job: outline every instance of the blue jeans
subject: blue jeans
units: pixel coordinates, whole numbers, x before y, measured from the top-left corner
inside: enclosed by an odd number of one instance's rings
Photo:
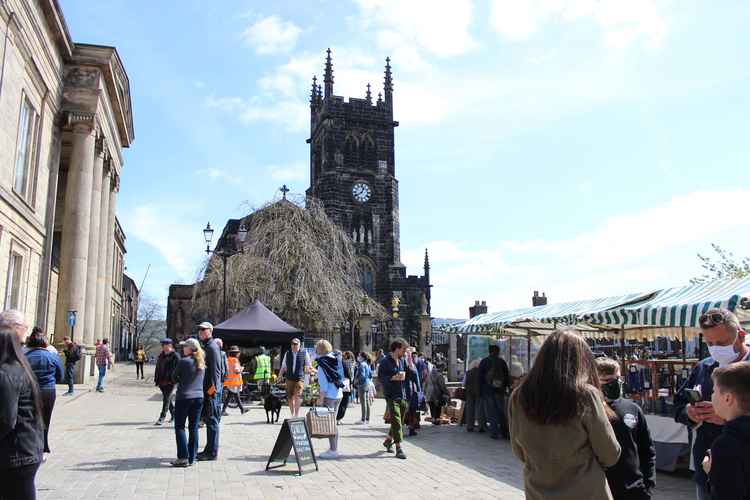
[[[68,392],[73,394],[74,390],[74,385],[75,373],[74,375],[75,367],[75,363],[69,363],[65,365],[65,375],[66,381],[68,385]]]
[[[485,417],[488,420],[490,428],[490,432],[493,436],[498,435],[508,436],[508,426],[505,408],[505,399],[503,395],[494,394],[490,395],[486,395],[482,397],[482,405],[484,409]]]
[[[177,448],[177,455],[178,459],[187,459],[191,464],[195,461],[198,449],[199,434],[199,420],[203,404],[203,398],[187,399],[177,400],[175,406],[174,426]],[[188,423],[188,437],[186,437],[185,427],[186,419]]]
[[[207,439],[206,445],[202,453],[209,456],[217,456],[219,448],[219,431],[222,408],[222,391],[217,391],[213,397],[204,394],[204,402],[206,406],[206,412],[205,416]]]
[[[98,390],[103,389],[103,381],[106,374],[107,369],[107,365],[97,365],[98,367],[98,380],[96,388]]]

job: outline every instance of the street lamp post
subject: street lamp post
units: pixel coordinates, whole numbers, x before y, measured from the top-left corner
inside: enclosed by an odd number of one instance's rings
[[[244,253],[243,243],[244,243],[248,232],[247,228],[243,222],[234,237],[235,244],[230,248],[225,240],[223,247],[219,249],[211,250],[210,246],[213,236],[214,231],[208,222],[206,227],[203,231],[204,237],[206,244],[206,251],[207,255],[214,254],[222,259],[223,267],[223,312],[222,321],[227,320],[227,260],[231,257],[238,254]]]

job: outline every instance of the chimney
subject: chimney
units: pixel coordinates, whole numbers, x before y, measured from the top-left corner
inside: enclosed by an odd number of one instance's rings
[[[487,306],[486,301],[482,301],[476,300],[474,306],[471,306],[469,309],[470,318],[483,314],[486,314],[488,310]]]
[[[532,305],[535,307],[540,306],[547,305],[547,298],[544,292],[540,295],[538,291],[534,291],[534,294],[532,298]]]

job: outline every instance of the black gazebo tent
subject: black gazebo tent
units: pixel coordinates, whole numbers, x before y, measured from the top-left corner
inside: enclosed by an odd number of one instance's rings
[[[215,327],[213,332],[215,336],[223,340],[225,346],[236,345],[243,347],[251,347],[284,345],[288,346],[293,338],[303,339],[303,332],[283,321],[257,299],[253,304]]]

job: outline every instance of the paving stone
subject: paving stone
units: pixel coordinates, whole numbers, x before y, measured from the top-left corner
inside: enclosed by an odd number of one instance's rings
[[[264,410],[255,407],[243,416],[234,411],[222,419],[220,456],[217,462],[202,462],[189,469],[175,469],[168,464],[176,455],[174,432],[171,426],[153,426],[162,405],[154,387],[146,381],[134,381],[129,369],[112,374],[105,393],[87,392],[56,405],[50,437],[53,452],[36,477],[40,499],[217,499],[308,499],[325,490],[331,497],[356,499],[371,498],[405,499],[478,498],[523,499],[523,476],[521,466],[513,456],[508,442],[491,440],[484,434],[468,434],[461,427],[424,425],[418,436],[407,439],[404,448],[409,458],[401,462],[385,452],[381,444],[388,429],[381,419],[367,427],[359,426],[359,407],[350,407],[342,426],[339,447],[342,457],[336,461],[319,460],[319,472],[307,466],[303,477],[296,476],[293,461],[284,469],[266,472],[265,466],[281,424],[266,425]],[[693,485],[687,476],[659,474],[655,500],[691,499],[694,494]],[[313,444],[317,454],[327,449],[327,439],[314,439]],[[383,415],[384,402],[377,400],[373,415]],[[201,447],[205,441],[205,430],[201,430]],[[285,407],[281,418],[289,416]]]

